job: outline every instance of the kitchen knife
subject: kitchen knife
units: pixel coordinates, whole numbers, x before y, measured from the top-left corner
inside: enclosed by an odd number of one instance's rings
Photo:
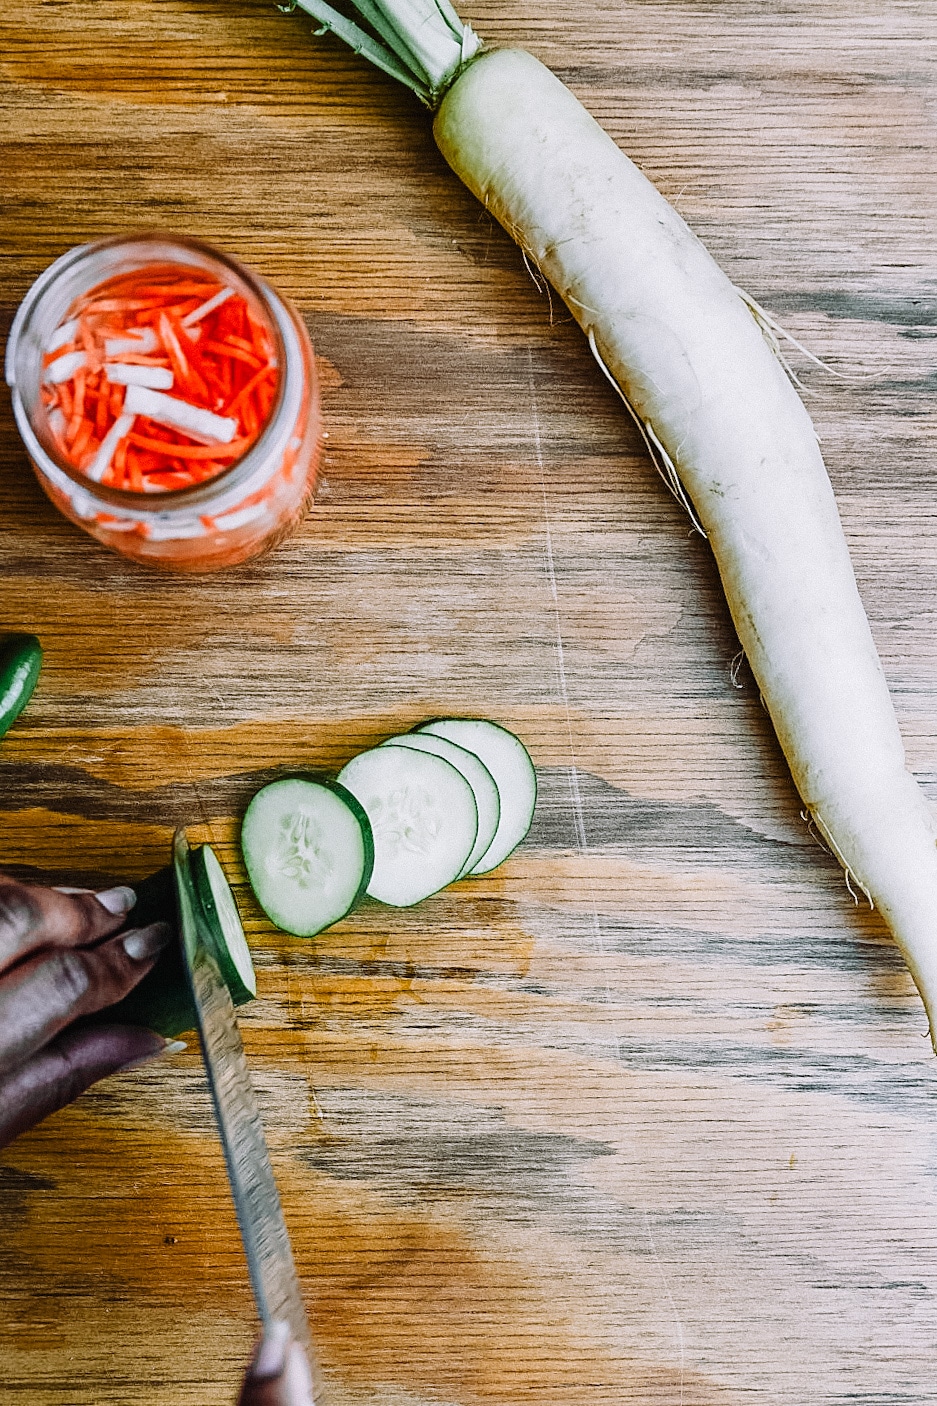
[[[293,1337],[306,1349],[316,1384],[316,1401],[320,1400],[318,1375],[311,1351],[308,1325],[263,1129],[230,996],[220,975],[202,914],[190,867],[190,853],[184,830],[178,829],[173,840],[173,862],[178,912],[184,957],[198,1020],[199,1036],[256,1305],[265,1330],[276,1321],[287,1321]]]

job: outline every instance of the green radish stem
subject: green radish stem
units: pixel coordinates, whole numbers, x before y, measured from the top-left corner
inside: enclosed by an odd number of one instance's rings
[[[632,413],[671,488],[686,504],[712,545],[734,623],[808,813],[844,868],[882,913],[909,965],[926,1006],[933,1042],[937,1028],[937,824],[907,767],[897,720],[858,591],[834,498],[811,421],[771,345],[773,331],[758,308],[738,292],[681,218],[553,73],[524,50],[479,51],[448,70],[443,63],[418,95],[436,110],[433,135],[445,159],[565,300],[599,362]],[[426,0],[426,24],[441,47],[457,43],[451,23]],[[373,0],[402,39],[403,5]]]
[[[300,8],[318,20],[323,30],[331,31],[373,64],[411,89],[427,107],[435,108],[444,92],[464,66],[480,50],[481,42],[468,25],[463,24],[448,0],[355,0],[355,7],[374,32],[370,34],[323,0],[293,0],[279,8],[289,11]]]

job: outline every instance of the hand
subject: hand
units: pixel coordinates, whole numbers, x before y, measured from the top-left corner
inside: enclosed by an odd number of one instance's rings
[[[158,923],[116,935],[136,899],[132,889],[122,886],[97,893],[61,890],[20,883],[0,874],[0,1147],[72,1100],[101,1077],[164,1052],[168,1042],[150,1030],[120,1025],[72,1028],[73,1022],[121,999],[147,973],[172,934],[167,924]]]
[[[307,1358],[300,1345],[291,1339],[289,1325],[279,1321],[270,1327],[259,1344],[253,1361],[246,1375],[237,1406],[315,1406],[312,1379]]]

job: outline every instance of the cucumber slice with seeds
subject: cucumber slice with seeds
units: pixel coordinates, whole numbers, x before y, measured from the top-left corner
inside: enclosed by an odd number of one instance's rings
[[[501,807],[498,828],[488,849],[469,871],[473,874],[487,873],[502,863],[528,833],[533,817],[537,794],[536,772],[529,755],[520,740],[505,727],[484,719],[448,718],[432,720],[415,729],[417,735],[425,733],[443,737],[476,754],[492,774],[499,792]]]
[[[354,757],[339,774],[339,782],[355,794],[369,817],[374,838],[375,858],[368,894],[394,907],[408,907],[435,893],[459,877],[475,845],[478,827],[478,813],[472,786],[450,762],[433,753],[395,746],[380,746]]]
[[[312,936],[344,917],[366,892],[374,861],[374,845],[368,818],[355,796],[341,784],[293,776],[270,783],[255,794],[246,810],[241,831],[241,846],[252,888],[267,917],[278,927],[297,936]]]
[[[463,774],[473,789],[478,813],[478,830],[475,844],[458,877],[464,877],[487,851],[496,833],[500,817],[500,801],[498,788],[489,770],[475,754],[441,736],[418,732],[396,736],[385,742],[382,746],[400,746],[433,753],[450,762]]]

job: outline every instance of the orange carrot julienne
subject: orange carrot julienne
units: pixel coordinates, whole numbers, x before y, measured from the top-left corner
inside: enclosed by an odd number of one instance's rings
[[[254,368],[262,366],[264,362],[251,351],[244,350],[241,346],[236,344],[229,338],[223,343],[206,340],[203,344],[204,349],[242,362]]]
[[[236,396],[224,407],[226,415],[231,416],[238,410],[242,402],[251,396],[254,392],[267,377],[274,374],[273,368],[264,365],[238,392]]]
[[[120,364],[162,367],[166,368],[170,366],[170,358],[166,356],[161,356],[154,354],[149,354],[129,352],[120,352],[107,357],[107,362]]]
[[[276,395],[277,376],[272,333],[239,292],[202,270],[157,264],[108,279],[75,300],[59,326],[68,326],[69,341],[46,349],[42,365],[47,367],[69,352],[83,352],[82,364],[60,381],[42,383],[41,402],[47,415],[60,416],[50,428],[63,459],[81,472],[94,465],[104,485],[132,491],[167,490],[204,482],[224,472],[253,445],[269,417]],[[174,401],[233,420],[236,428],[230,443],[196,444],[176,423],[177,413],[166,408],[173,420],[137,415],[102,470],[99,452],[123,411],[128,386],[153,386]],[[109,380],[107,365],[122,367],[119,379]],[[107,354],[106,342],[114,341],[128,349]],[[182,319],[208,305],[191,327]],[[160,416],[159,398],[150,414]],[[139,352],[132,348],[136,337],[142,342]]]
[[[83,370],[78,370],[73,377],[74,390],[71,413],[69,417],[66,432],[66,440],[70,443],[75,439],[84,418],[84,411],[86,376]]]
[[[155,474],[151,474],[148,478],[148,483],[163,489],[170,490],[192,486],[193,481],[190,474],[183,471],[168,470]]]
[[[93,422],[87,418],[83,418],[77,431],[69,446],[69,452],[76,462],[80,462],[92,436],[94,428]]]
[[[110,395],[101,391],[97,396],[94,424],[95,434],[99,440],[103,438],[108,424],[108,415]]]
[[[185,283],[167,282],[164,289],[157,284],[145,285],[135,290],[139,297],[155,297],[192,300],[197,299],[201,301],[206,299],[217,286],[212,279],[202,283],[191,282]]]
[[[256,354],[256,341],[249,340],[231,333],[224,338],[224,345],[229,346],[236,346],[245,351]]]
[[[73,340],[43,354],[42,363],[44,368],[51,365],[62,356],[72,353],[80,349],[75,341]]]
[[[164,441],[150,438],[131,430],[127,437],[131,444],[150,451],[170,455],[174,458],[189,460],[207,460],[238,457],[244,452],[249,443],[249,438],[233,441],[228,444],[199,445],[174,443],[169,445]]]
[[[166,299],[162,296],[139,299],[103,299],[83,304],[79,311],[84,314],[117,313],[124,314],[156,308],[164,307]]]
[[[144,485],[142,469],[138,460],[128,451],[127,456],[128,486],[131,491],[143,491]]]

